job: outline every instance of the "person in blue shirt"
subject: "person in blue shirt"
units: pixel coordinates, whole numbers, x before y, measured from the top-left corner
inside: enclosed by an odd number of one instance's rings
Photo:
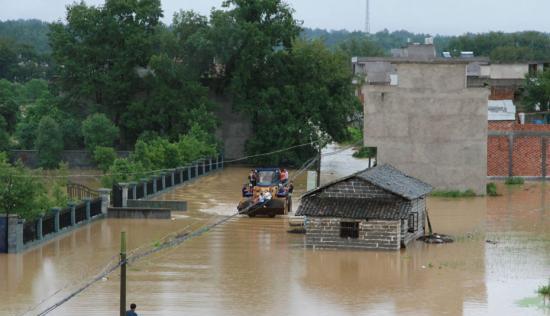
[[[132,303],[130,306],[130,310],[126,311],[126,316],[135,316],[139,315],[135,312],[136,306],[137,308],[136,304]]]

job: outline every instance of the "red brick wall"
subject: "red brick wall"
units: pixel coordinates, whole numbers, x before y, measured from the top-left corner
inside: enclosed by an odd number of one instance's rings
[[[515,96],[515,93],[516,89],[512,87],[497,87],[493,86],[492,88],[491,86],[491,93],[489,97],[490,100],[514,100]]]
[[[507,137],[489,137],[488,142],[488,153],[487,160],[488,158],[487,168],[488,176],[508,176],[508,148],[509,146]]]
[[[542,176],[542,162],[541,137],[515,137],[513,147],[513,175],[522,176]]]
[[[546,165],[547,175],[550,175],[550,137],[547,137],[547,147],[542,149],[542,136],[523,136],[515,135],[512,156],[513,169],[511,173],[515,176],[531,176],[538,177],[542,176],[542,153],[546,150]],[[507,136],[489,136],[488,141],[487,164],[488,176],[508,176],[509,158],[509,141]],[[542,125],[528,124],[522,125],[509,121],[489,121],[489,131],[529,131],[550,132],[550,125]]]

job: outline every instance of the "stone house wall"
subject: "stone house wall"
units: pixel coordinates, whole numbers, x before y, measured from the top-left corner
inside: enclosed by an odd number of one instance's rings
[[[411,205],[409,213],[418,213],[418,220],[416,224],[416,231],[412,233],[408,232],[408,217],[401,222],[401,246],[405,247],[411,242],[422,236],[425,232],[426,204],[426,198],[420,198],[409,202],[407,202]]]
[[[306,246],[316,248],[341,248],[364,249],[398,250],[401,246],[401,223],[397,220],[363,220],[345,219],[329,217],[307,217],[306,226]],[[342,221],[349,222],[359,222],[359,235],[357,239],[345,238],[340,238],[340,229]]]

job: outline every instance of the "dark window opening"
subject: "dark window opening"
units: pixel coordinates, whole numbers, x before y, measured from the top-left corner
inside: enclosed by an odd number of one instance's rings
[[[418,213],[410,213],[408,219],[408,232],[413,233],[417,231],[418,229]]]
[[[528,71],[530,76],[531,75],[536,75],[538,71],[538,64],[529,64]]]
[[[357,222],[341,222],[340,233],[340,237],[343,238],[350,238],[357,239],[359,236],[359,223]]]

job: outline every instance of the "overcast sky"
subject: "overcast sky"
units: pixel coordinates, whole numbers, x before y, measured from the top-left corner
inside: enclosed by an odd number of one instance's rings
[[[414,32],[420,32],[433,34],[459,34],[470,32],[503,31],[508,32],[530,30],[550,32],[550,20],[548,16],[550,5],[550,0],[493,0],[371,0],[371,30],[375,32],[386,28],[390,31],[404,29]],[[306,27],[334,29],[363,30],[365,23],[365,0],[286,0],[296,11],[296,18],[303,21]],[[48,21],[63,19],[65,14],[65,6],[74,0],[0,0],[0,20],[35,18]],[[191,9],[207,15],[212,7],[219,7],[223,0],[162,0],[164,12],[164,22],[169,23],[174,12],[182,9],[187,10]],[[102,4],[105,0],[85,0],[89,4]]]

